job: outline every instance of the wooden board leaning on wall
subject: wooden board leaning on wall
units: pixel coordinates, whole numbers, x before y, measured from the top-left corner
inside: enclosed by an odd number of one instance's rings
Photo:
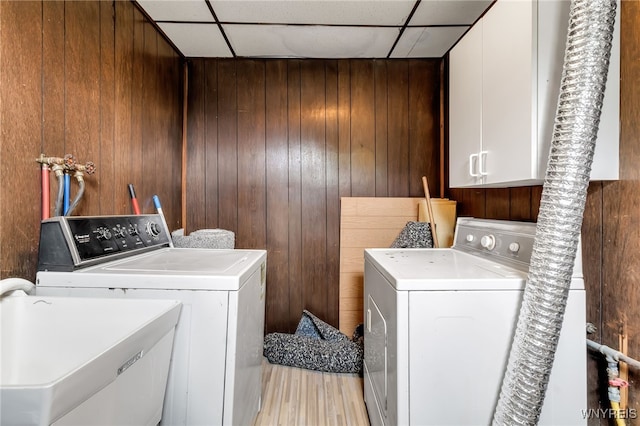
[[[364,248],[389,247],[408,221],[424,220],[426,202],[425,198],[367,197],[342,197],[341,202],[340,243],[340,282],[339,329],[350,337],[357,325],[363,321],[363,290]],[[453,235],[456,213],[456,202],[451,200],[435,198],[431,199],[436,225],[436,230],[441,247],[450,247],[453,242]]]

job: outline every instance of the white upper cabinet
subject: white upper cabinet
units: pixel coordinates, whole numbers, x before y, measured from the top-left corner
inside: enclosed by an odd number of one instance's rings
[[[498,0],[482,19],[465,35],[450,53],[449,151],[450,187],[499,187],[541,184],[545,174],[558,98],[565,48],[570,1],[548,1]],[[619,106],[619,24],[617,18],[607,84],[591,176],[592,181],[618,179]]]
[[[481,149],[482,119],[482,21],[471,28],[464,38],[460,40],[450,55],[449,95],[450,99],[449,128],[450,186],[467,186],[477,184],[480,178],[478,159],[478,154]]]

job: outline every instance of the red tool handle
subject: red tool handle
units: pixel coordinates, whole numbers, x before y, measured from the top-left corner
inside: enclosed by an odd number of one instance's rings
[[[42,193],[41,208],[42,220],[48,219],[50,216],[50,193],[49,168],[47,164],[43,164],[41,174],[42,172]]]
[[[131,200],[133,209],[135,215],[139,215],[141,214],[139,206],[136,198],[134,198]]]
[[[133,184],[129,184],[128,187],[131,199],[131,200],[133,211],[135,215],[139,215],[141,214],[139,206],[137,201]]]

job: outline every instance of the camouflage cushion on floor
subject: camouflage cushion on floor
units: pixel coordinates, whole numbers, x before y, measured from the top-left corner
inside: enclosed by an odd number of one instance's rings
[[[295,334],[277,333],[266,334],[264,341],[264,355],[270,363],[302,368],[319,371],[338,373],[361,373],[363,358],[363,343],[358,332],[354,333],[354,339],[352,340],[341,332],[305,310],[299,323]]]
[[[310,312],[303,309],[303,313],[296,330],[295,335],[302,335],[318,339],[322,339],[332,341],[348,340],[348,337],[335,328],[318,318]]]

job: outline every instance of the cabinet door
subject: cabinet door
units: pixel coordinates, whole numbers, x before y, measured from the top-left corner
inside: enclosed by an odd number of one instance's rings
[[[478,22],[458,43],[450,52],[450,90],[449,119],[450,123],[449,146],[449,178],[451,187],[471,186],[482,182],[472,175],[479,176],[477,160],[481,145],[482,125],[482,22]]]
[[[621,1],[617,0],[617,6],[610,60],[607,79],[596,144],[590,180],[619,180],[619,163],[620,119],[620,57]]]
[[[481,171],[486,172],[484,184],[494,184],[503,182],[524,181],[537,177],[537,162],[535,134],[536,113],[534,113],[536,81],[535,59],[536,45],[535,31],[536,25],[535,2],[518,0],[502,0],[495,3],[483,18],[482,105],[483,122],[482,131],[482,150],[487,153],[481,157]]]
[[[568,27],[570,6],[568,2],[560,0],[548,1],[538,1],[538,117],[539,123],[538,140],[539,174],[541,178],[545,175],[552,135],[561,81]],[[619,176],[619,113],[620,91],[620,1],[617,6],[610,61],[591,174],[591,180],[616,180]]]

